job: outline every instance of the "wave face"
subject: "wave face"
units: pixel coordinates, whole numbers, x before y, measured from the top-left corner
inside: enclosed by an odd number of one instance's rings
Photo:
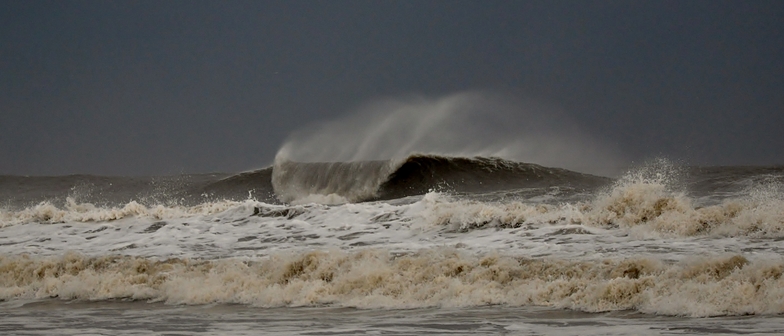
[[[395,165],[390,161],[300,163],[288,161],[276,163],[273,169],[272,184],[276,194],[281,201],[288,203],[306,203],[311,202],[329,204],[366,201],[376,198],[379,186],[388,178],[390,172],[395,170]]]
[[[555,186],[574,188],[592,188],[609,183],[610,179],[554,168],[548,168],[533,164],[515,162],[497,158],[488,158],[478,157],[470,158],[429,155],[412,155],[402,160],[323,163],[304,163],[285,161],[276,164],[273,173],[272,182],[276,193],[281,201],[289,203],[317,202],[338,203],[393,199],[422,194],[435,190],[463,193],[473,193],[526,188],[545,188]]]
[[[308,187],[296,201],[281,203],[272,191],[276,167],[234,175],[213,174],[162,178],[112,178],[77,176],[43,178],[3,177],[0,191],[7,201],[0,205],[0,300],[8,302],[54,298],[69,300],[143,300],[173,304],[243,304],[262,307],[318,306],[385,308],[508,306],[542,306],[591,312],[632,310],[648,314],[698,316],[783,314],[784,230],[784,167],[680,167],[658,160],[613,180],[562,170],[490,158],[463,158],[416,155],[390,165],[388,160],[356,163],[291,163],[288,179]],[[349,198],[362,185],[359,203],[324,204],[304,199]]]
[[[574,188],[592,188],[610,183],[610,179],[579,173],[557,168],[549,168],[534,164],[514,162],[498,158],[486,158],[480,157],[470,158],[423,155],[415,155],[409,157],[397,166],[396,170],[390,174],[378,189],[377,199],[391,199],[414,195],[423,194],[434,189],[444,191],[463,193],[474,193],[526,188],[544,188],[556,186]]]

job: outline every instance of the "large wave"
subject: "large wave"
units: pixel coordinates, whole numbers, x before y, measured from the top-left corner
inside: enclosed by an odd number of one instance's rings
[[[623,163],[613,145],[602,142],[598,137],[589,134],[557,108],[506,95],[477,91],[469,91],[438,97],[409,96],[374,100],[359,107],[353,112],[334,120],[306,125],[289,136],[276,155],[275,161],[314,162],[354,162],[404,160],[415,152],[456,157],[500,157],[511,161],[526,162],[600,175],[609,176],[622,172],[620,167]]]
[[[556,186],[581,188],[594,187],[608,183],[610,179],[579,173],[557,168],[549,168],[534,164],[515,162],[498,158],[474,157],[470,158],[418,154],[400,160],[347,162],[326,162],[312,163],[283,160],[276,162],[272,172],[272,183],[277,197],[284,202],[293,203],[315,202],[320,203],[339,203],[398,198],[415,195],[421,195],[434,190],[443,190],[453,192],[476,192],[497,191],[521,188],[538,188]]]

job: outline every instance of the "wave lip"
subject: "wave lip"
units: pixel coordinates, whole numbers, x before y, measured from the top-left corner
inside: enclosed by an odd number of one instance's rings
[[[557,186],[568,186],[582,188],[590,188],[608,183],[610,179],[557,168],[549,168],[534,164],[516,162],[494,157],[452,157],[435,155],[415,154],[402,160],[341,162],[296,162],[283,159],[276,162],[272,174],[272,184],[279,199],[284,202],[295,203],[316,199],[317,194],[321,199],[332,200],[338,203],[393,199],[416,195],[421,195],[433,190],[446,190],[456,192],[477,192]]]

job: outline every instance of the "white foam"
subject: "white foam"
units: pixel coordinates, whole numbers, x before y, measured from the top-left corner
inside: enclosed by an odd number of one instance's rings
[[[593,311],[632,309],[648,313],[703,316],[731,314],[780,314],[784,300],[781,279],[783,247],[778,242],[784,235],[784,205],[779,184],[752,185],[744,194],[706,206],[699,205],[665,176],[631,174],[589,200],[559,203],[537,199],[496,202],[461,199],[440,192],[390,203],[272,205],[255,201],[206,203],[195,206],[145,206],[132,202],[121,207],[104,208],[69,200],[63,208],[44,203],[19,211],[4,210],[0,215],[0,298],[25,299],[52,296],[95,300],[120,297],[190,304],[221,302],[274,306],[337,304],[342,306],[379,307],[471,306],[488,304],[537,305]]]
[[[689,254],[722,252],[779,251],[780,247],[770,241],[784,236],[784,203],[778,194],[769,190],[703,207],[695,206],[685,194],[670,190],[659,181],[629,179],[588,201],[554,204],[525,201],[487,202],[459,199],[440,193],[430,193],[412,203],[348,203],[331,206],[312,204],[281,206],[252,201],[206,203],[191,207],[143,206],[134,202],[115,208],[102,208],[70,201],[62,208],[45,203],[18,211],[3,211],[0,215],[0,253],[27,253],[49,255],[73,248],[93,256],[110,252],[142,256],[218,258],[230,256],[262,256],[280,250],[308,250],[324,248],[353,249],[365,247],[383,247],[396,251],[410,251],[437,246],[457,246],[475,252],[501,251],[517,255],[575,258],[591,258],[595,256],[654,254],[670,260],[678,260]]]
[[[18,211],[4,209],[0,210],[0,227],[12,225],[31,223],[97,222],[113,221],[125,218],[142,218],[161,219],[182,218],[219,213],[241,205],[246,202],[229,201],[209,202],[190,207],[182,206],[166,206],[162,205],[146,206],[132,201],[121,207],[98,207],[90,203],[80,203],[71,197],[67,197],[64,207],[58,207],[47,201]]]
[[[632,309],[648,313],[675,315],[704,316],[784,313],[784,278],[784,260],[780,258],[750,259],[735,255],[708,256],[672,263],[649,257],[616,258],[587,261],[518,258],[495,254],[475,255],[452,249],[436,248],[396,257],[381,249],[367,249],[349,253],[334,250],[297,253],[278,253],[266,258],[250,260],[228,259],[208,261],[181,259],[160,260],[136,257],[89,257],[72,253],[57,257],[0,256],[0,300],[57,297],[63,299],[99,300],[123,298],[157,301],[176,304],[240,303],[266,307],[291,306],[331,305],[372,308],[463,307],[498,304],[513,306],[535,305],[595,312]]]

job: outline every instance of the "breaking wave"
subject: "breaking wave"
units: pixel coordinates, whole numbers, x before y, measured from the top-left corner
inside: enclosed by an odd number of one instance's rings
[[[489,158],[453,158],[434,156],[411,156],[388,174],[378,174],[387,167],[387,162],[375,161],[360,163],[290,163],[290,170],[276,180],[282,189],[280,195],[289,195],[285,200],[294,203],[343,203],[350,201],[395,198],[411,195],[426,194],[420,198],[397,206],[372,203],[356,204],[353,208],[363,208],[368,217],[353,218],[349,221],[376,223],[380,217],[401,218],[419,223],[423,226],[461,232],[489,228],[534,228],[555,225],[577,225],[585,228],[622,229],[641,237],[743,236],[756,237],[784,237],[784,188],[778,179],[753,184],[740,191],[717,200],[705,200],[688,194],[677,168],[664,164],[633,171],[601,189],[595,189],[610,180],[558,169]],[[0,227],[28,223],[101,222],[130,218],[144,218],[162,220],[214,215],[231,210],[253,208],[258,212],[270,206],[279,211],[292,211],[298,214],[330,208],[273,205],[250,198],[243,201],[210,201],[191,206],[169,205],[145,205],[132,201],[120,206],[98,206],[68,198],[62,207],[47,201],[18,210],[0,209]],[[468,191],[477,192],[520,188],[535,188],[540,193],[531,198],[515,198],[487,201],[469,197],[454,196],[454,192]],[[593,189],[584,200],[567,201],[558,194],[568,185]],[[325,223],[343,220],[330,217],[349,210],[347,206],[337,205],[335,215],[323,214]],[[450,193],[428,191],[439,185]],[[252,216],[249,210],[241,210],[239,216]],[[242,179],[253,179],[253,173],[249,173]],[[356,184],[367,185],[366,189],[358,188]],[[556,201],[546,201],[550,196]],[[382,210],[390,207],[398,210]]]
[[[403,160],[305,163],[279,159],[273,168],[272,175],[272,183],[277,197],[282,201],[289,203],[317,202],[340,203],[392,199],[415,195],[421,195],[434,190],[442,190],[452,192],[480,192],[497,191],[522,188],[538,188],[556,186],[582,188],[591,188],[609,183],[610,179],[579,173],[557,168],[549,168],[534,164],[514,162],[498,158],[475,157],[471,158],[430,155],[411,155]]]
[[[755,184],[732,196],[706,204],[699,202],[685,191],[679,189],[679,174],[674,167],[665,164],[633,171],[618,180],[604,191],[598,192],[590,200],[571,203],[547,204],[522,201],[488,202],[452,199],[448,197],[425,197],[424,202],[429,202],[427,216],[429,222],[460,231],[489,227],[510,228],[558,224],[562,224],[611,229],[615,228],[626,229],[643,237],[658,236],[683,237],[707,235],[733,237],[739,236],[784,237],[784,187],[776,180]]]
[[[464,307],[488,305],[524,306],[534,305],[594,312],[621,310],[668,315],[706,316],[784,313],[784,261],[779,243],[784,235],[784,190],[780,168],[738,175],[735,169],[718,169],[689,180],[682,169],[662,161],[630,172],[615,181],[568,171],[490,158],[463,158],[415,155],[390,167],[386,161],[367,161],[365,165],[293,163],[287,168],[302,171],[300,178],[292,172],[288,184],[311,186],[291,202],[305,202],[314,197],[347,199],[356,188],[330,184],[329,176],[343,175],[341,182],[369,174],[370,186],[364,200],[426,193],[406,201],[323,204],[272,204],[250,198],[240,201],[209,201],[193,205],[146,205],[133,201],[117,206],[98,206],[69,197],[62,205],[44,202],[17,210],[0,209],[0,300],[55,298],[67,300],[103,300],[126,299],[179,304],[237,303],[264,307],[323,306],[374,308]],[[268,169],[197,184],[231,191],[263,174],[275,175]],[[509,188],[536,188],[534,195],[486,199],[475,195]],[[561,193],[569,186],[588,190],[576,199]],[[452,192],[425,191],[440,183]],[[699,190],[710,189],[706,197],[693,194],[695,180]]]
[[[647,257],[578,261],[551,259],[532,259],[499,255],[471,255],[457,250],[436,248],[395,256],[384,250],[372,249],[353,252],[323,251],[279,254],[253,261],[235,259],[213,260],[167,259],[121,256],[91,257],[74,253],[56,257],[0,256],[0,299],[49,298],[88,300],[125,299],[159,301],[174,304],[238,303],[265,307],[330,305],[366,308],[460,307],[486,305],[536,305],[596,312],[619,310],[633,310],[655,314],[701,316],[784,313],[784,278],[784,259],[751,260],[739,255],[706,256],[673,263]]]
[[[216,214],[242,205],[247,202],[235,201],[228,201],[208,202],[192,206],[184,206],[158,205],[148,206],[132,201],[124,205],[115,207],[97,206],[91,203],[78,202],[69,196],[63,206],[58,206],[50,202],[45,202],[17,211],[0,209],[0,228],[5,226],[18,224],[31,223],[100,222],[112,221],[127,218],[143,218],[158,219],[185,218],[194,216]]]

